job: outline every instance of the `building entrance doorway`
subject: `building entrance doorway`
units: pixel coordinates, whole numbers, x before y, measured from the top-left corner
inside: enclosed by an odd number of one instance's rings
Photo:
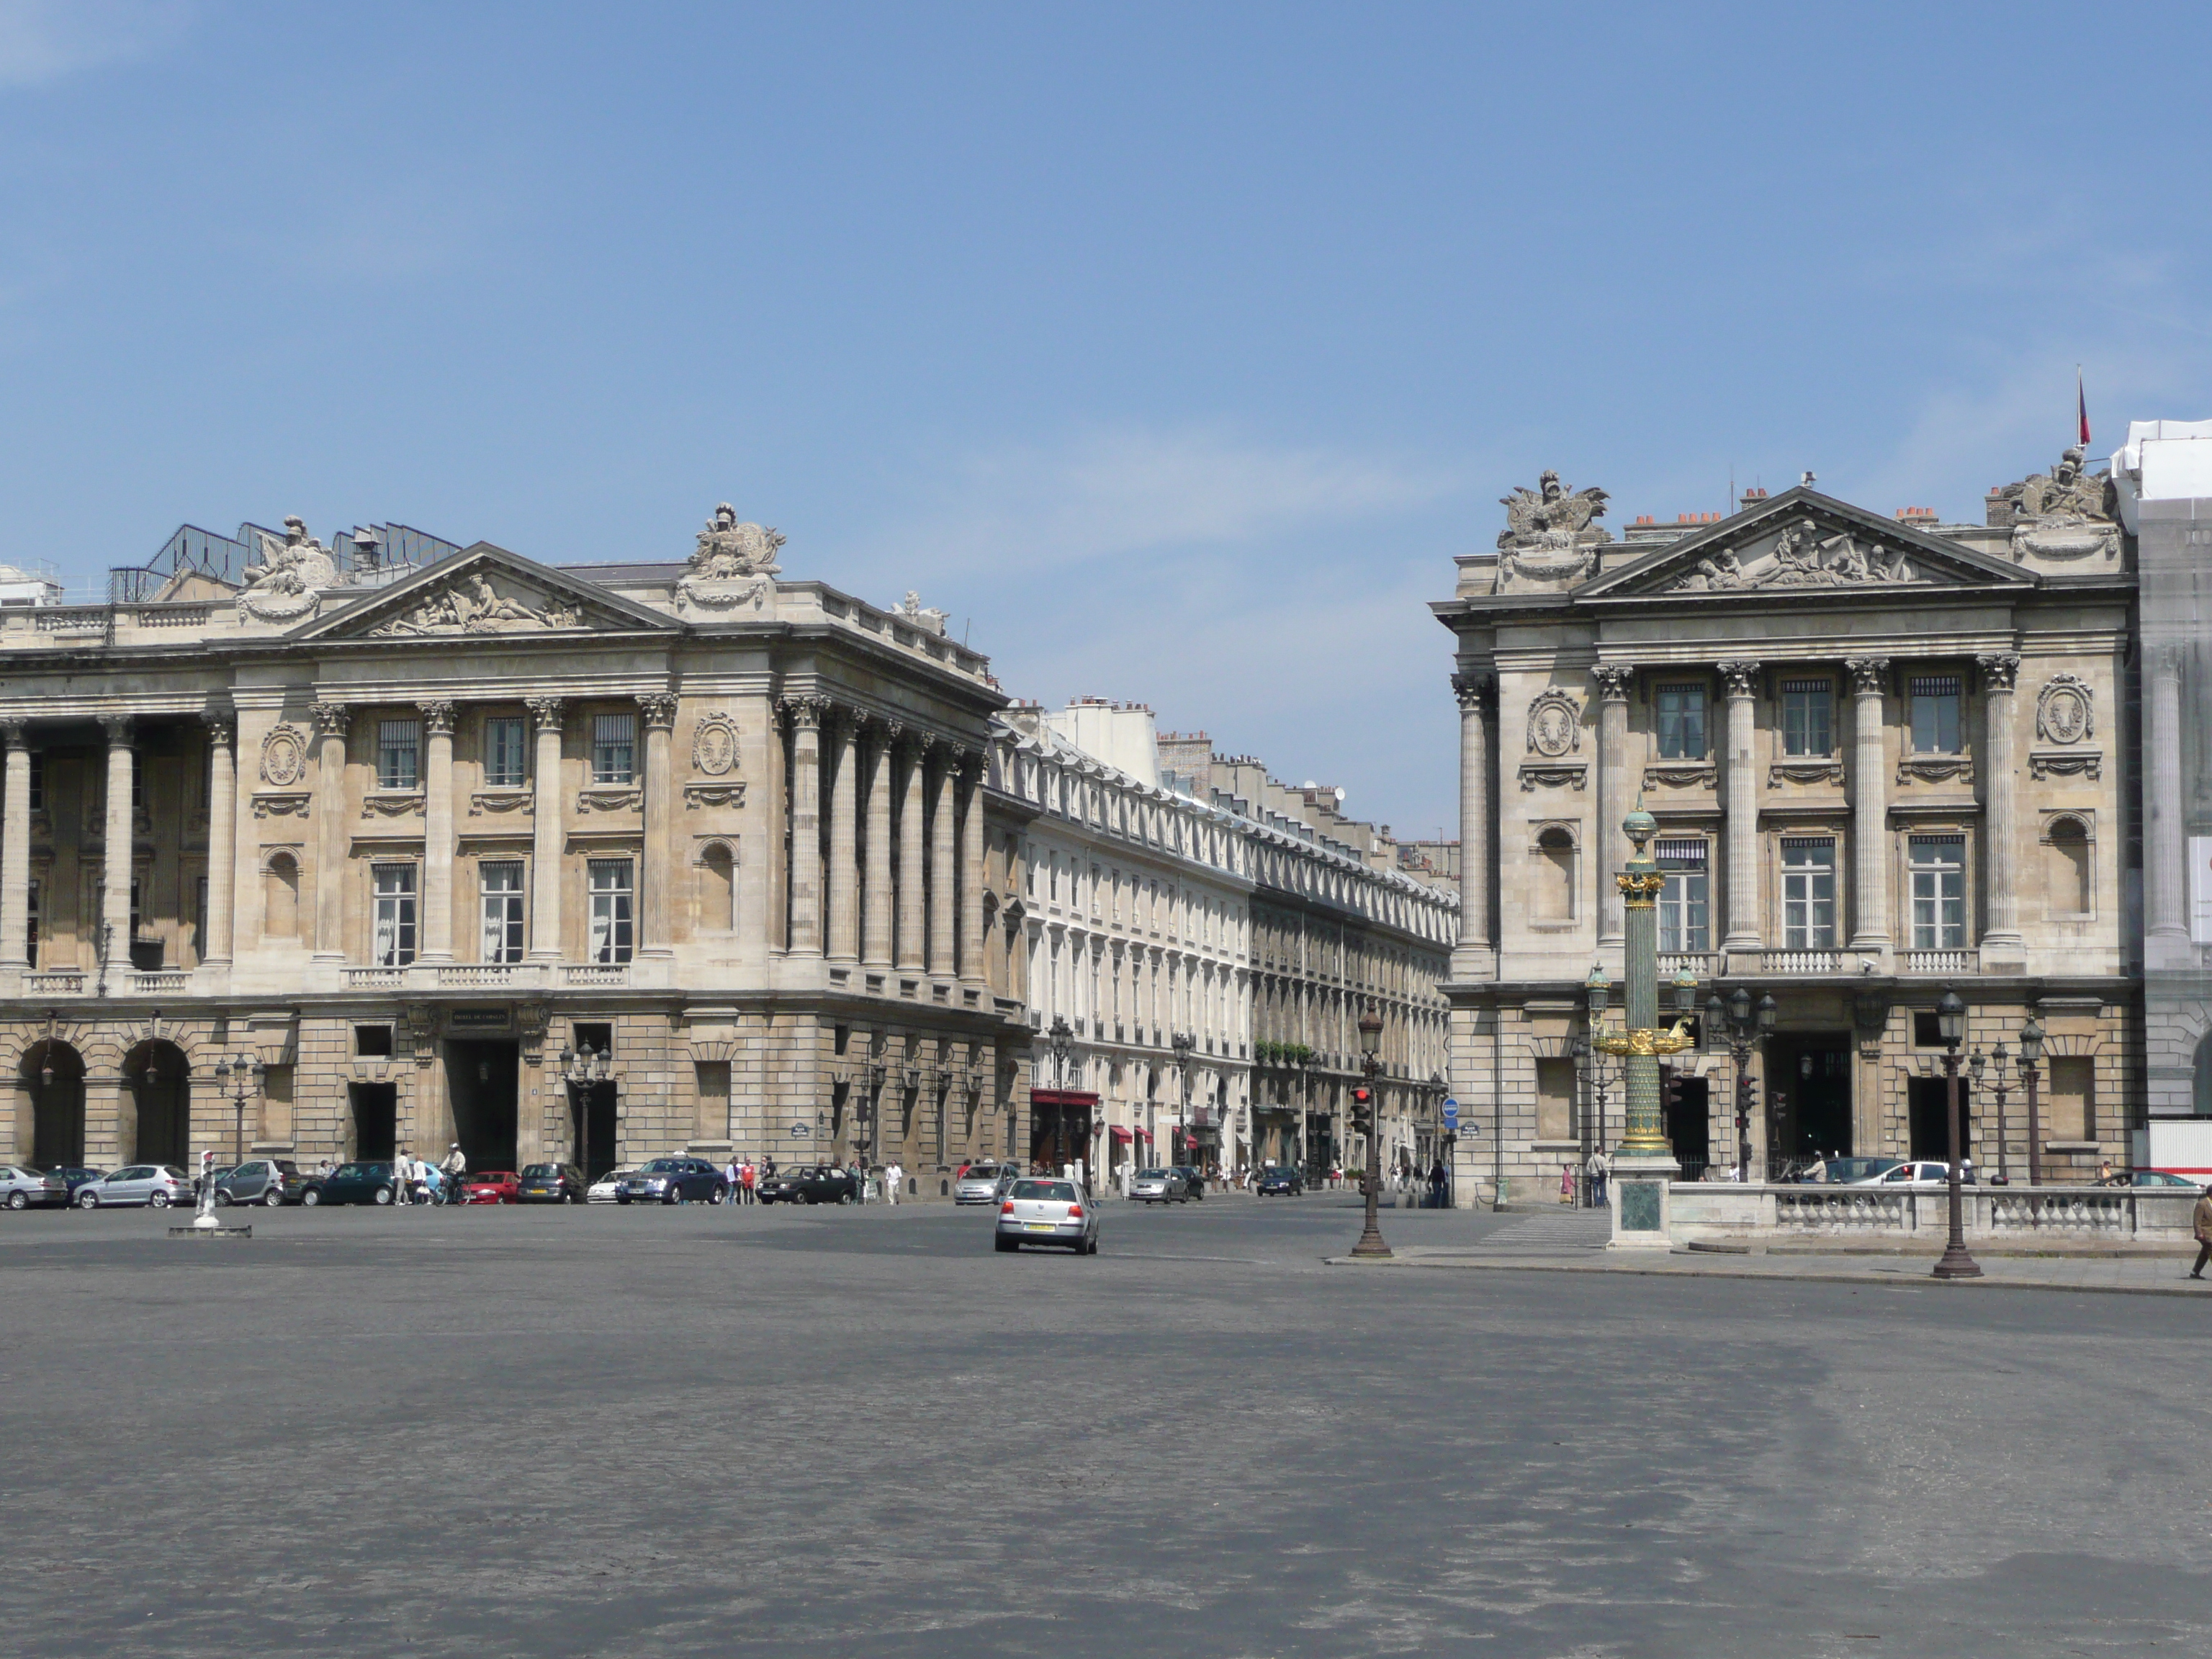
[[[1770,1127],[1769,1179],[1784,1178],[1790,1165],[1802,1165],[1826,1157],[1852,1155],[1853,1145],[1850,1034],[1778,1034],[1768,1039],[1766,1065],[1768,1122]]]
[[[571,1141],[574,1159],[585,1175],[587,1186],[617,1166],[617,1114],[618,1085],[611,1079],[585,1084],[571,1084],[568,1089]]]
[[[178,1045],[163,1039],[152,1039],[137,1045],[125,1058],[122,1073],[136,1116],[132,1161],[185,1167],[190,1161],[190,1067],[186,1057]]]
[[[1946,1161],[1949,1159],[1948,1079],[1941,1076],[1930,1078],[1917,1077],[1908,1079],[1908,1103],[1911,1158]],[[1971,1078],[1962,1073],[1959,1079],[1961,1128],[1960,1157],[1972,1158],[1975,1144]]]
[[[516,1170],[520,1048],[514,1041],[449,1040],[447,1043],[447,1080],[454,1128],[453,1137],[459,1144],[471,1171]],[[435,1163],[445,1149],[422,1148],[419,1152]]]
[[[356,1082],[348,1085],[353,1122],[353,1158],[362,1161],[391,1162],[397,1153],[397,1084]],[[412,1149],[434,1164],[434,1148]]]
[[[60,1041],[43,1040],[27,1049],[21,1062],[20,1075],[30,1093],[33,1107],[32,1163],[41,1170],[59,1165],[81,1166],[84,1162],[85,1124],[82,1060],[74,1048]]]
[[[1710,1088],[1706,1079],[1684,1076],[1676,1080],[1671,1092],[1674,1097],[1663,1109],[1664,1128],[1676,1161],[1681,1165],[1683,1181],[1701,1181],[1711,1163]]]

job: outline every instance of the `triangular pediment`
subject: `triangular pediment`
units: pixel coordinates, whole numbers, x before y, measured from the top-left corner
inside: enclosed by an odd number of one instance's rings
[[[1691,596],[1720,599],[1753,593],[1765,598],[1820,592],[1905,592],[1941,587],[2035,586],[2037,579],[2017,567],[1801,486],[1583,584],[1575,592],[1577,599]]]
[[[292,637],[303,640],[524,637],[592,633],[680,630],[678,620],[568,573],[553,569],[488,543],[481,542],[384,586],[356,595],[344,588],[323,590],[320,617],[293,632]]]

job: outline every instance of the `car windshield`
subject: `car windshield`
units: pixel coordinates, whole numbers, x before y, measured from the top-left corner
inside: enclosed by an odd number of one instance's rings
[[[608,1185],[626,1177],[638,1174],[639,1170],[634,1167],[623,1167],[605,1172],[595,1184]]]
[[[1139,1170],[1135,1179],[1143,1180],[1165,1180],[1168,1172],[1159,1169]]]
[[[678,1160],[667,1158],[651,1160],[641,1171],[647,1174],[670,1174],[680,1172],[681,1165]]]
[[[522,1173],[526,1179],[554,1179],[558,1177],[560,1172],[557,1166],[551,1164],[534,1164],[526,1167]]]
[[[994,1181],[1000,1173],[994,1166],[982,1165],[972,1167],[963,1179],[969,1181]]]
[[[1012,1197],[1019,1200],[1044,1200],[1072,1203],[1077,1200],[1077,1194],[1073,1183],[1060,1181],[1034,1179],[1027,1179],[1017,1182],[1012,1189]]]

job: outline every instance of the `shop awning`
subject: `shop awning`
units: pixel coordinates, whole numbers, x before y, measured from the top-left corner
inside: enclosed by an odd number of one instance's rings
[[[1115,1125],[1109,1127],[1112,1138],[1118,1144],[1131,1144],[1134,1138],[1131,1130],[1124,1126]]]

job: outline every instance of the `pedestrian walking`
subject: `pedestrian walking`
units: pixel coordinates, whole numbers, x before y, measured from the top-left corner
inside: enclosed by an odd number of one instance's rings
[[[1449,1175],[1443,1161],[1439,1158],[1434,1162],[1429,1176],[1431,1207],[1446,1207],[1448,1203],[1449,1188]]]
[[[2193,1231],[2200,1248],[2195,1266],[2189,1277],[2201,1279],[2209,1260],[2212,1260],[2212,1184],[2207,1184],[2193,1212]]]
[[[1563,1162],[1558,1202],[1565,1205],[1572,1205],[1576,1200],[1576,1182],[1572,1165]]]
[[[904,1173],[902,1166],[895,1160],[885,1168],[886,1202],[895,1206],[899,1201]]]
[[[1609,1159],[1603,1148],[1595,1148],[1586,1163],[1585,1172],[1589,1186],[1590,1205],[1594,1206],[1605,1203],[1607,1182],[1610,1166]]]
[[[393,1164],[393,1201],[396,1206],[405,1206],[410,1203],[410,1188],[414,1178],[414,1161],[408,1149],[401,1148]]]
[[[728,1187],[728,1195],[733,1204],[742,1202],[742,1165],[738,1155],[733,1151],[724,1173]]]

